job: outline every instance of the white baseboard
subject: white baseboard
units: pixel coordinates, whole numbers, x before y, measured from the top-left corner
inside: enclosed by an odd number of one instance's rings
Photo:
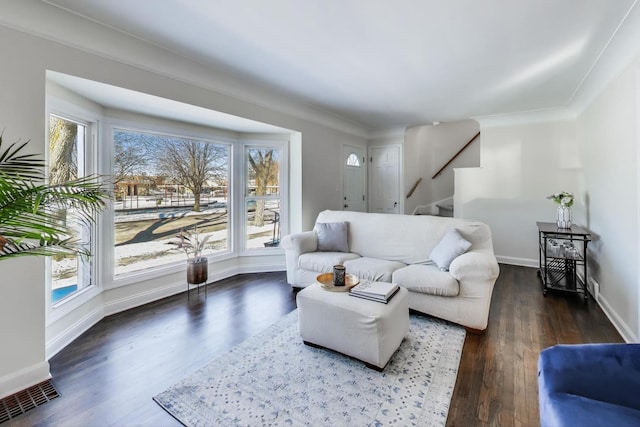
[[[628,326],[613,309],[599,291],[600,286],[594,279],[590,279],[589,291],[603,311],[609,320],[627,343],[635,342],[639,342],[638,338]],[[500,256],[496,256],[499,263],[521,266],[539,268],[539,260]]]
[[[48,360],[54,356],[65,347],[87,330],[104,318],[104,309],[101,307],[95,309],[68,327],[62,332],[54,337],[46,343],[45,351]]]
[[[26,389],[43,381],[50,379],[51,375],[49,369],[49,362],[44,361],[22,369],[0,378],[0,399]]]
[[[497,254],[496,258],[499,263],[521,266],[539,268],[539,262],[537,259],[515,258],[517,257],[499,256]]]
[[[597,302],[613,325],[623,338],[625,342],[632,343],[639,342],[638,338],[629,327],[618,315],[612,308],[606,299],[600,293]]]
[[[145,304],[183,292],[187,290],[185,282],[181,281],[129,295],[125,297],[106,302],[99,308],[94,310],[70,326],[46,343],[46,350],[48,360],[68,345],[79,336],[107,316],[114,314]],[[285,265],[279,264],[252,266],[235,266],[222,270],[218,269],[209,275],[209,282],[215,282],[238,274],[263,272],[268,271],[285,271]],[[18,391],[28,387],[29,385],[19,389]]]
[[[187,290],[186,284],[183,280],[179,282],[174,283],[158,288],[130,295],[126,297],[104,303],[104,316],[115,314],[145,304],[183,292]],[[208,279],[209,284],[238,274],[263,272],[268,271],[284,271],[285,267],[279,263],[275,265],[241,266],[235,266],[224,269],[216,269],[215,272],[209,274]]]
[[[186,286],[184,281],[179,281],[181,282],[174,283],[129,295],[121,298],[103,303],[104,317],[111,315],[148,303],[182,292],[186,290]]]

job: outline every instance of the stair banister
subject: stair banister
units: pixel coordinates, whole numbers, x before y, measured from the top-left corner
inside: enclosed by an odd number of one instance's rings
[[[443,170],[459,156],[480,134],[480,131],[478,131],[477,134],[470,139],[452,158],[439,169],[437,173],[432,176],[432,179],[434,179],[439,175],[441,174]]]
[[[422,177],[420,177],[412,187],[406,196],[407,199],[409,199],[412,195],[422,180]]]

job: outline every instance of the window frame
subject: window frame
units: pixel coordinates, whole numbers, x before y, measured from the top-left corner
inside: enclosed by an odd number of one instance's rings
[[[229,146],[229,194],[233,194],[234,190],[233,175],[233,165],[236,149],[235,144],[236,140],[221,132],[192,129],[188,124],[174,122],[169,119],[161,119],[167,123],[159,124],[152,120],[135,115],[130,119],[105,117],[106,124],[103,139],[108,147],[109,175],[113,177],[114,165],[113,159],[114,149],[114,132],[118,130],[158,135],[176,138],[197,140],[202,142]],[[131,285],[175,273],[182,269],[186,269],[186,261],[174,261],[158,266],[119,275],[115,275],[115,230],[114,226],[115,214],[113,202],[108,213],[108,219],[105,230],[108,238],[104,245],[110,249],[105,251],[103,275],[102,279],[106,289],[116,288]],[[233,206],[228,204],[228,246],[225,252],[207,255],[209,263],[222,261],[236,257],[234,253],[234,240],[235,234],[233,230],[234,225]],[[233,198],[229,197],[228,201]]]
[[[239,200],[235,206],[242,206],[242,209],[237,209],[238,216],[237,220],[242,226],[237,229],[237,240],[239,243],[239,256],[271,255],[276,254],[283,253],[283,251],[279,246],[275,247],[247,248],[247,213],[246,204],[249,199],[280,200],[280,236],[288,235],[289,187],[289,140],[259,138],[261,139],[250,139],[244,140],[237,151],[240,157],[237,161],[240,176],[237,178],[241,188],[236,195]],[[249,148],[271,148],[278,149],[280,157],[279,176],[279,196],[249,196],[245,193],[248,186],[248,162],[245,154]]]
[[[102,292],[102,288],[100,284],[100,257],[101,249],[98,243],[101,230],[101,212],[95,216],[95,221],[90,230],[90,241],[92,257],[88,260],[91,264],[89,275],[91,284],[78,290],[56,302],[52,302],[52,259],[47,256],[45,260],[45,285],[46,325],[49,325],[87,303]],[[45,116],[45,134],[46,138],[45,155],[45,163],[49,165],[49,121],[52,116],[77,123],[85,127],[84,168],[84,175],[100,174],[97,143],[101,125],[101,117],[93,111],[52,95],[47,97]],[[48,183],[48,170],[45,178]]]

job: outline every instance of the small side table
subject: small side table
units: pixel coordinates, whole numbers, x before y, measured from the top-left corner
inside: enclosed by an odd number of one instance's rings
[[[570,228],[558,228],[556,223],[536,222],[539,232],[539,269],[538,274],[541,279],[543,287],[543,295],[546,295],[549,289],[583,294],[584,303],[588,301],[587,281],[588,277],[588,257],[587,246],[591,238],[590,232],[582,227],[574,225]],[[581,269],[582,275],[578,274]]]

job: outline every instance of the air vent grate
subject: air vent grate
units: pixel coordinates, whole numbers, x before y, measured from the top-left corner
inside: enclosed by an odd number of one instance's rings
[[[10,396],[3,398],[0,402],[0,423],[3,423],[22,414],[55,398],[60,397],[50,380],[47,380]]]

